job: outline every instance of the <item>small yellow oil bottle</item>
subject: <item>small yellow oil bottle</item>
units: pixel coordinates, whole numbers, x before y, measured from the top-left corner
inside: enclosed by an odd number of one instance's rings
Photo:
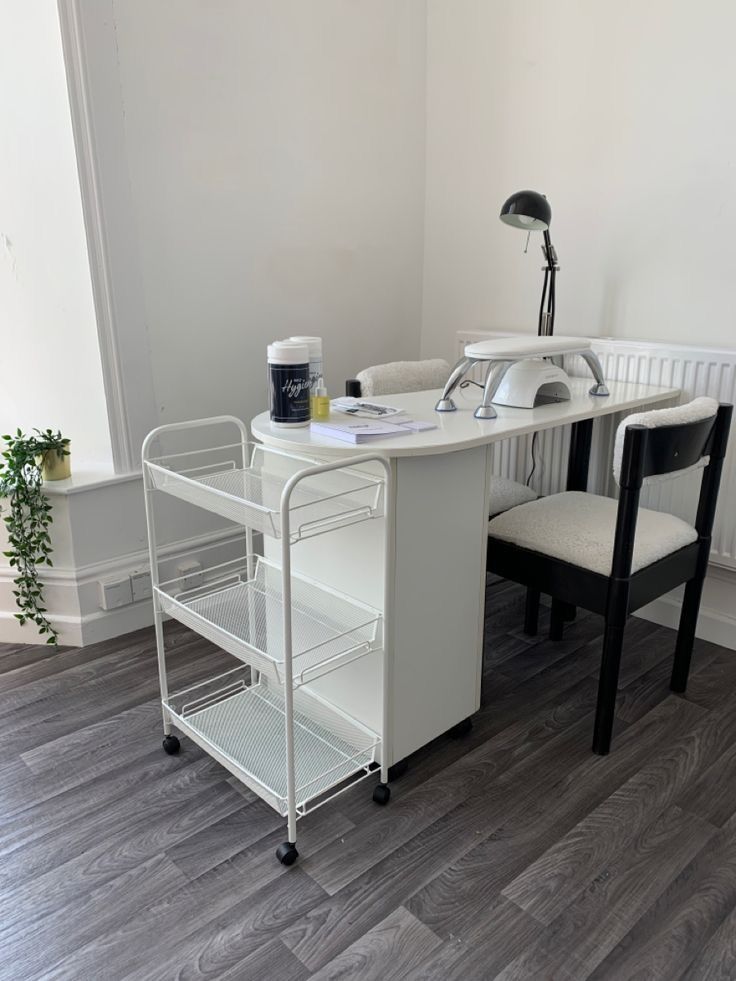
[[[322,377],[320,376],[316,390],[316,394],[312,397],[311,414],[313,419],[323,421],[329,419],[330,407],[330,400]]]

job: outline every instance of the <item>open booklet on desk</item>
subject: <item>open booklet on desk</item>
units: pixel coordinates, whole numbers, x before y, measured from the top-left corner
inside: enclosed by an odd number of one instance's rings
[[[346,396],[331,400],[330,406],[331,410],[354,416],[385,420],[395,416],[406,416],[405,411],[400,407],[376,403],[353,397]]]
[[[333,418],[327,421],[311,422],[310,429],[314,434],[325,436],[356,444],[390,437],[438,428],[435,424],[422,421],[416,421],[403,414],[391,415],[391,421],[352,416]]]

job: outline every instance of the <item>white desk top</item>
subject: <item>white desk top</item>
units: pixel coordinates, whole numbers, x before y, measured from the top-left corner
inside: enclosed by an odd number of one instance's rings
[[[252,420],[251,429],[254,437],[267,445],[302,453],[313,453],[321,457],[376,453],[389,457],[415,456],[447,453],[621,411],[633,411],[672,399],[679,395],[679,390],[626,382],[607,382],[610,392],[608,397],[595,397],[588,394],[590,377],[572,378],[572,398],[568,401],[549,404],[530,409],[495,406],[498,416],[491,420],[475,420],[473,413],[481,398],[481,391],[473,385],[452,394],[458,411],[438,414],[433,408],[441,394],[440,390],[370,398],[374,402],[400,406],[413,418],[434,423],[439,428],[419,433],[375,440],[356,445],[327,437],[312,434],[308,427],[285,430],[272,428],[268,412],[261,413]]]

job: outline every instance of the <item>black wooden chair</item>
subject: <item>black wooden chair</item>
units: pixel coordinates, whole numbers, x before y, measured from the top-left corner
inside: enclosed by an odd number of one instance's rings
[[[679,624],[670,688],[677,693],[686,690],[698,614],[708,559],[720,480],[733,408],[708,399],[699,399],[685,406],[646,413],[646,425],[637,424],[637,415],[624,422],[623,452],[617,477],[620,488],[619,501],[584,493],[587,477],[587,462],[581,478],[581,463],[572,461],[568,474],[568,491],[514,508],[489,522],[487,570],[552,597],[551,637],[560,639],[563,623],[578,606],[606,616],[592,751],[604,756],[610,748],[625,627],[628,615],[680,584],[686,583]],[[700,464],[706,456],[694,527],[671,515],[639,508],[640,489],[647,478],[676,473]]]

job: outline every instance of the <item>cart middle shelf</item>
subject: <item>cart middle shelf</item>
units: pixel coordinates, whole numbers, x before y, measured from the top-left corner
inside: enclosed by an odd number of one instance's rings
[[[276,564],[260,556],[249,556],[228,562],[207,573],[209,580],[193,589],[180,590],[182,579],[162,583],[155,589],[162,611],[279,683],[284,684],[283,590],[282,571]],[[292,642],[292,676],[294,686],[298,686],[382,647],[382,618],[379,612],[340,593],[292,572],[291,583]]]

